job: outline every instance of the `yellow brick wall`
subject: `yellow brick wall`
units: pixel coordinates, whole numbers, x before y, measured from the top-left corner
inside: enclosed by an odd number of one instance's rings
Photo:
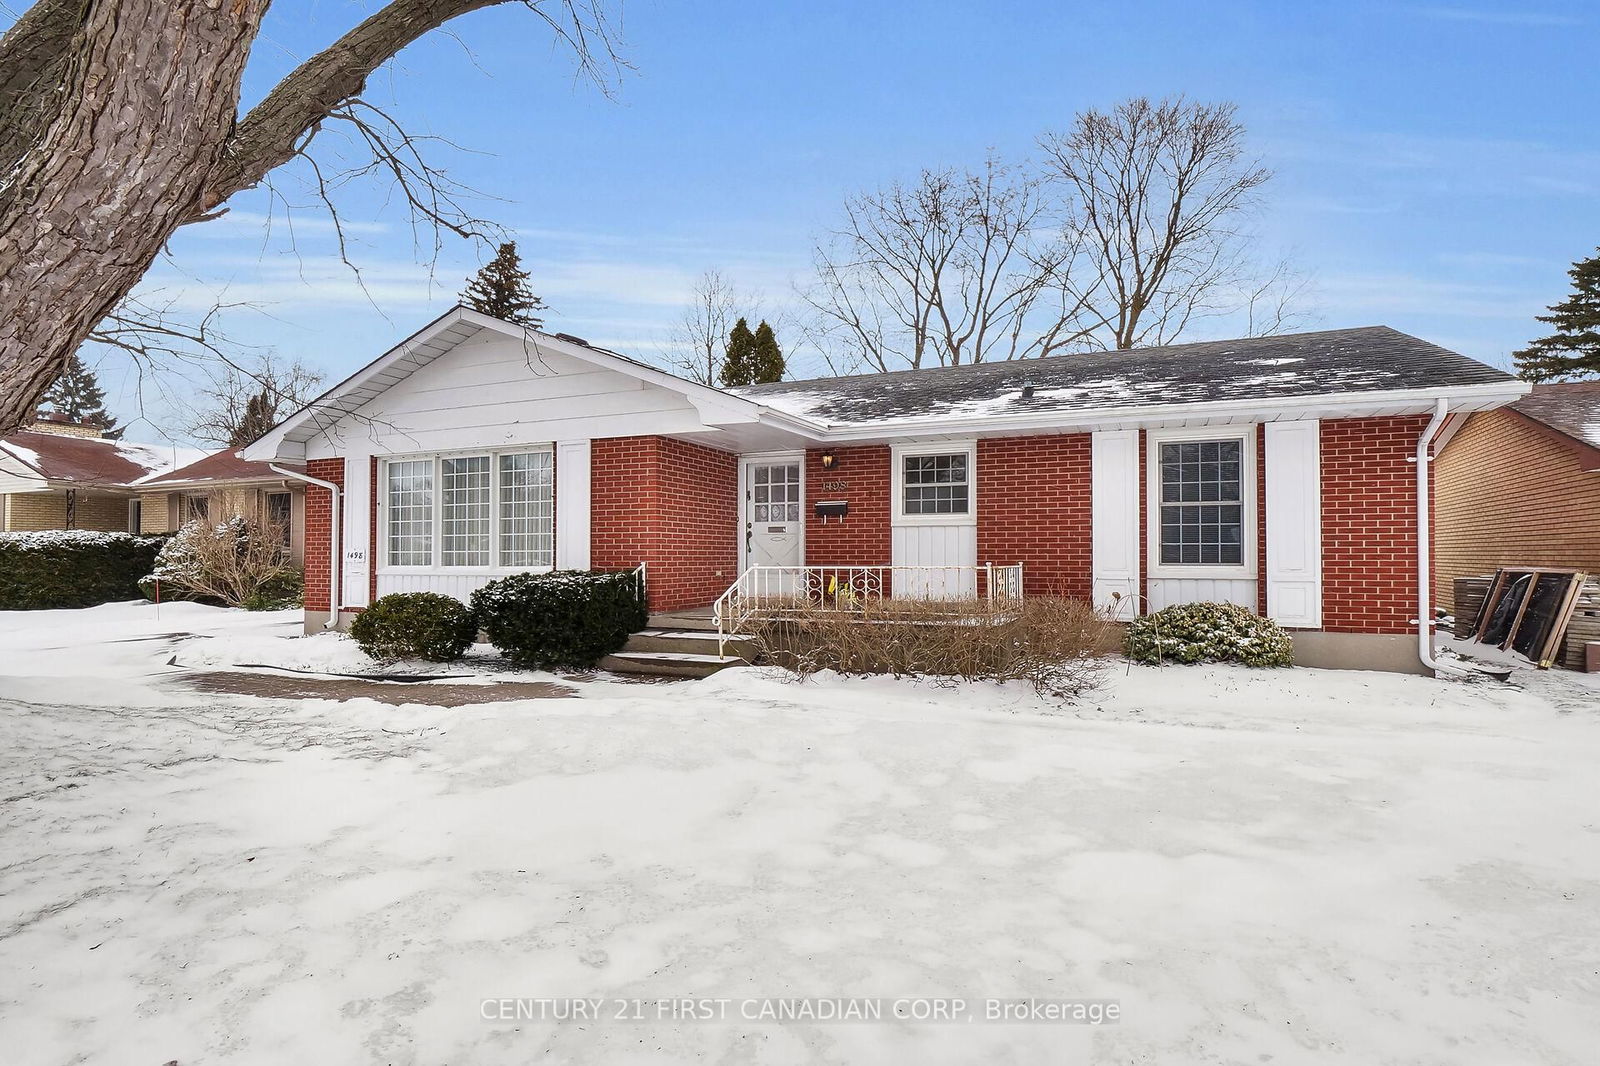
[[[1456,577],[1490,573],[1500,566],[1541,566],[1575,568],[1600,574],[1600,472],[1586,472],[1576,453],[1564,447],[1516,412],[1502,410],[1473,414],[1436,460],[1435,562],[1436,602],[1453,605],[1453,583]]]
[[[10,494],[6,499],[5,516],[5,531],[57,530],[66,528],[66,495],[64,491]],[[80,490],[77,495],[74,528],[99,531],[126,531],[128,526],[127,497],[91,494]]]

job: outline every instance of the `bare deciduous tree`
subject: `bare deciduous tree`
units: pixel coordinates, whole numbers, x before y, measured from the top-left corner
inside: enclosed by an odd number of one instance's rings
[[[477,233],[477,226],[452,200],[440,173],[423,161],[417,139],[360,96],[370,75],[405,46],[460,14],[518,1],[573,50],[584,73],[604,79],[619,65],[609,24],[593,0],[392,0],[283,79],[242,119],[237,113],[242,75],[270,0],[117,0],[35,0],[0,40],[0,241],[0,435],[23,424],[65,360],[124,302],[178,227],[216,218],[234,194],[262,183],[272,171],[297,157],[306,161],[320,199],[331,207],[332,188],[311,149],[327,124],[343,124],[370,155],[371,163],[354,171],[388,178],[418,218],[449,233]]]
[[[1045,333],[1034,328],[1036,303],[1060,265],[1063,252],[1052,238],[1039,239],[1052,228],[1040,182],[992,159],[979,171],[925,170],[913,185],[898,184],[847,199],[843,224],[815,251],[816,282],[803,296],[817,316],[824,351],[846,351],[845,359],[877,370],[979,362],[1038,353]]]
[[[751,317],[755,301],[752,295],[734,286],[718,270],[708,270],[695,283],[690,302],[670,333],[672,365],[685,376],[702,384],[717,385],[730,330],[740,317]]]
[[[1231,103],[1205,104],[1178,98],[1155,102],[1141,96],[1122,102],[1109,111],[1090,109],[1078,115],[1069,130],[1041,137],[1048,177],[1071,198],[1070,240],[1074,252],[1061,280],[1072,294],[1094,293],[1080,302],[1072,322],[1101,347],[1120,349],[1171,342],[1198,316],[1239,309],[1238,293],[1248,274],[1245,235],[1241,227],[1255,207],[1257,190],[1270,179],[1270,172],[1246,155],[1243,128]]]
[[[283,418],[306,405],[318,392],[324,375],[296,358],[284,364],[269,354],[262,354],[251,367],[230,363],[210,372],[209,381],[196,389],[196,413],[188,428],[194,439],[225,445],[238,445],[252,441]]]

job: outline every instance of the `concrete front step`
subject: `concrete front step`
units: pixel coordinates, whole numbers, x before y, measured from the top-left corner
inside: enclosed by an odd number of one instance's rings
[[[647,623],[650,628],[704,632],[716,632],[716,625],[712,618],[710,608],[699,608],[673,612],[667,612],[650,615]]]
[[[746,636],[729,636],[720,649],[716,631],[653,628],[640,631],[631,636],[624,650],[631,652],[678,652],[716,656],[721,653],[744,658],[752,658],[756,647],[755,640]]]
[[[749,666],[750,662],[737,656],[722,656],[669,651],[655,652],[625,651],[604,657],[598,664],[601,669],[622,673],[694,678],[703,678],[724,669]]]

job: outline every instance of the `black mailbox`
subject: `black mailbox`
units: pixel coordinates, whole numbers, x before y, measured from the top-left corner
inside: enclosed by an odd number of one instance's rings
[[[848,514],[848,501],[819,501],[814,506],[815,516],[825,520],[829,518],[842,518]]]

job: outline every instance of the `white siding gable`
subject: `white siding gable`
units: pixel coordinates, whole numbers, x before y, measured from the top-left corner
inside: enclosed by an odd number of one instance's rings
[[[545,347],[486,332],[465,341],[415,371],[308,442],[307,454],[310,459],[351,454],[357,441],[361,450],[376,454],[442,451],[600,437],[704,432],[706,427],[683,394]]]

